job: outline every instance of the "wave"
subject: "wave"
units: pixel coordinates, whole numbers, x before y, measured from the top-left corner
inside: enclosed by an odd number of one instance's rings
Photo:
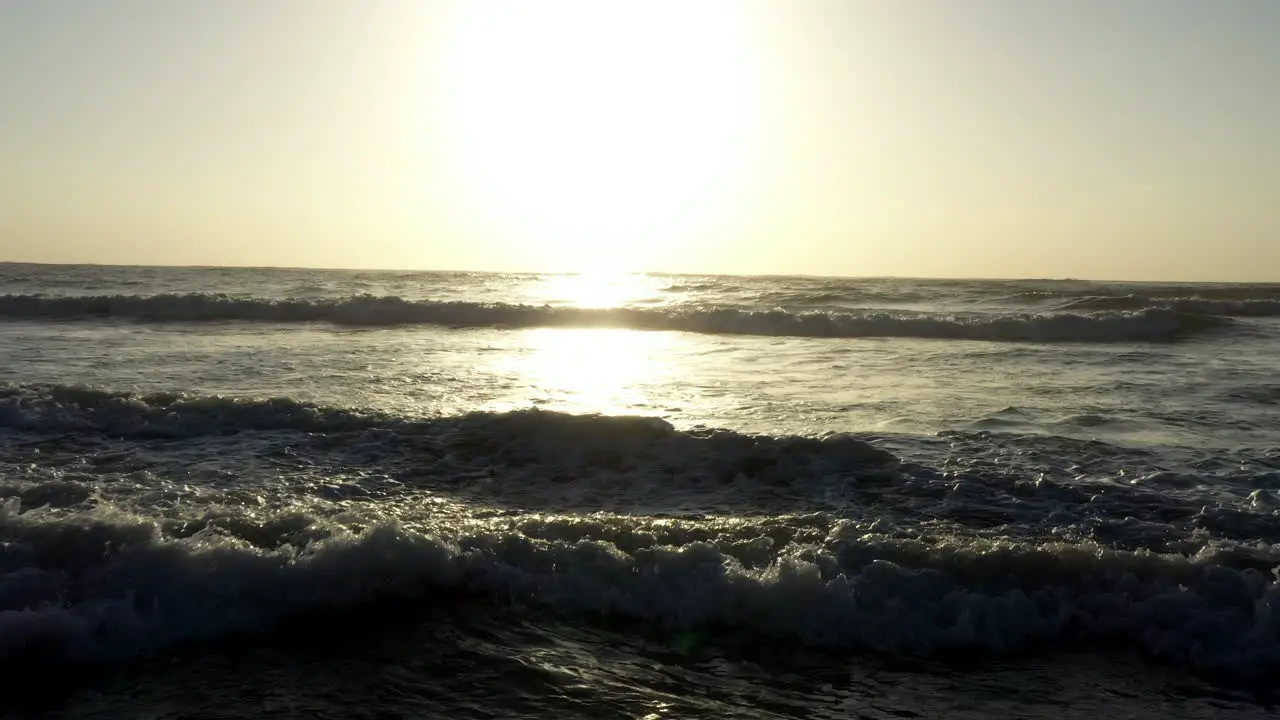
[[[928,313],[871,310],[840,312],[798,312],[699,307],[663,309],[621,308],[603,309],[409,300],[394,296],[358,296],[333,300],[238,298],[215,294],[123,295],[80,297],[47,297],[35,295],[0,295],[0,317],[12,319],[67,320],[109,318],[146,322],[193,322],[240,321],[280,323],[321,322],[351,326],[434,325],[457,328],[490,327],[517,328],[546,327],[587,328],[602,327],[693,332],[697,333],[830,338],[858,338],[879,337],[1046,342],[1166,342],[1229,324],[1229,320],[1162,308],[1115,312],[1034,314]]]
[[[110,391],[82,386],[50,385],[0,385],[0,428],[32,432],[59,433],[98,432],[120,437],[141,438],[183,438],[251,431],[337,432],[412,426],[413,420],[372,412],[324,407],[288,398],[273,398],[260,400],[213,396],[187,396],[180,393],[142,394]]]
[[[951,650],[1011,651],[1042,643],[1121,642],[1168,661],[1247,675],[1274,672],[1280,665],[1280,584],[1263,570],[1238,564],[1230,552],[1208,551],[1193,557],[1121,551],[1084,543],[1031,543],[938,537],[900,538],[838,523],[808,542],[777,542],[762,527],[741,524],[736,537],[713,524],[616,516],[427,521],[415,527],[385,520],[354,527],[315,515],[245,517],[243,524],[253,541],[213,528],[178,537],[161,522],[109,507],[79,513],[23,512],[13,499],[0,505],[0,537],[5,538],[0,585],[0,661],[25,664],[100,661],[154,652],[174,643],[243,631],[269,630],[278,620],[314,609],[359,611],[362,603],[385,598],[420,599],[425,611],[441,593],[470,593],[502,603],[566,613],[605,614],[679,629],[723,625],[765,638],[786,638],[821,647],[918,655]],[[300,547],[293,544],[297,525],[314,526],[317,538]],[[610,539],[619,527],[631,529],[630,543]]]
[[[820,437],[752,435],[725,430],[678,430],[659,417],[575,415],[531,409],[506,412],[477,412],[447,417],[417,417],[321,406],[285,398],[253,399],[122,393],[70,386],[0,386],[0,429],[37,434],[47,459],[63,438],[74,438],[73,445],[101,438],[134,443],[196,441],[246,433],[291,435],[284,441],[304,451],[346,464],[357,453],[359,465],[372,466],[383,476],[405,474],[405,481],[389,480],[378,490],[396,494],[407,488],[433,488],[458,495],[474,491],[487,502],[498,500],[524,508],[661,508],[672,499],[661,488],[679,489],[685,509],[801,505],[815,482],[849,482],[859,476],[881,475],[899,462],[895,454],[854,436],[836,433]],[[564,493],[571,482],[580,499],[572,502]]]
[[[1224,530],[1182,545],[1185,551],[1116,546],[1053,531],[1059,540],[958,534],[935,522],[899,530],[882,515],[885,492],[940,519],[968,503],[990,512],[999,500],[1047,514],[1043,522],[1070,525],[1073,512],[1097,525],[1140,524],[1145,508],[1166,519],[1172,511],[1213,524],[1239,515],[1173,507],[1165,490],[1185,482],[1173,473],[1154,473],[1104,493],[1018,477],[939,474],[849,435],[820,438],[752,436],[726,431],[680,432],[659,419],[571,415],[534,411],[423,418],[330,408],[283,398],[257,400],[128,393],[64,386],[0,386],[0,429],[45,434],[37,447],[51,455],[60,435],[83,443],[90,432],[149,443],[149,454],[171,446],[170,440],[249,431],[307,433],[331,448],[345,432],[363,454],[375,443],[414,466],[414,476],[444,475],[443,467],[490,470],[482,483],[563,490],[592,468],[609,470],[615,486],[672,478],[714,486],[716,493],[763,478],[777,497],[809,478],[850,479],[842,501],[871,505],[866,521],[813,512],[725,516],[647,517],[636,514],[481,511],[430,490],[363,504],[336,501],[333,510],[304,496],[281,495],[299,502],[241,502],[229,491],[161,510],[144,500],[133,506],[120,486],[150,482],[135,476],[104,488],[68,473],[0,488],[0,589],[0,665],[92,662],[152,653],[179,642],[271,629],[276,623],[317,609],[361,613],[378,599],[417,600],[427,613],[436,597],[451,594],[563,614],[598,614],[678,629],[723,625],[762,639],[783,638],[826,648],[919,655],[953,650],[1005,652],[1040,644],[1121,643],[1175,663],[1251,676],[1280,671],[1280,547],[1256,541],[1274,534],[1273,524],[1233,541]],[[1270,516],[1242,518],[1255,525]]]
[[[1071,300],[1062,307],[1066,311],[1140,311],[1158,309],[1202,315],[1232,317],[1271,317],[1280,316],[1280,299],[1261,298],[1243,299],[1216,299],[1200,297],[1179,297],[1165,298],[1140,295],[1092,296]]]

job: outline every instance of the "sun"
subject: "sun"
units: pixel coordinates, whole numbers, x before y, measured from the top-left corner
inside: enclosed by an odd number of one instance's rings
[[[566,270],[629,271],[675,248],[679,238],[688,237],[729,194],[746,158],[746,145],[756,115],[750,38],[736,0],[690,2],[595,0],[488,1],[461,2],[451,22],[444,114],[452,162],[464,183],[472,214],[524,241],[541,243],[546,257]]]

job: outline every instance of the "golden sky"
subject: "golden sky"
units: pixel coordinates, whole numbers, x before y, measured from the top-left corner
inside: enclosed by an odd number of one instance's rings
[[[619,0],[460,1],[230,0],[192,4],[163,0],[15,0],[0,5],[0,260],[70,262],[557,271],[597,270],[784,274],[1243,280],[1280,279],[1280,3],[1265,1],[1128,0],[973,0],[962,2],[847,0]]]

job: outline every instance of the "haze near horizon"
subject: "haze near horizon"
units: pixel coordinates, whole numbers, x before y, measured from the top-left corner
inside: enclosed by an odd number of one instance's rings
[[[536,271],[618,271],[940,277],[1066,277],[1144,280],[1280,281],[1280,88],[1280,4],[1266,2],[979,0],[961,4],[742,0],[475,2],[236,0],[202,4],[136,0],[110,2],[14,0],[0,15],[0,261]]]

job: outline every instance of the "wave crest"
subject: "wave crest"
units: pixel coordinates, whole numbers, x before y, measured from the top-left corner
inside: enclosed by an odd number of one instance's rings
[[[210,294],[128,296],[48,297],[32,295],[0,295],[0,318],[71,320],[93,318],[111,318],[145,322],[200,322],[237,321],[283,323],[320,322],[352,326],[433,325],[458,328],[487,327],[605,327],[702,333],[827,338],[887,337],[999,341],[1060,342],[1165,342],[1229,324],[1229,320],[1165,307],[1084,313],[1010,314],[894,312],[879,310],[828,312],[799,312],[706,307],[642,308],[579,308],[467,302],[413,301],[394,296],[358,296],[333,300],[241,298]]]

